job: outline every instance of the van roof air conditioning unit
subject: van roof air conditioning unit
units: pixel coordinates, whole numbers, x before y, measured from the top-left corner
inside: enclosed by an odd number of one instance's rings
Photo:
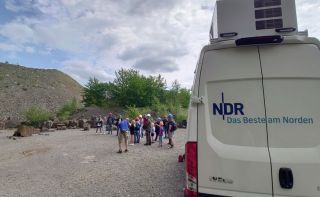
[[[234,39],[238,39],[250,37],[256,37],[278,35],[294,35],[298,34],[297,25],[297,18],[296,13],[295,0],[217,0],[214,12],[210,34],[211,39],[225,40]]]

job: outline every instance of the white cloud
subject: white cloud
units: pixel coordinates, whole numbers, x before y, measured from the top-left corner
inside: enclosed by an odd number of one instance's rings
[[[35,49],[31,47],[27,46],[26,48],[25,46],[25,51],[28,53],[35,53]]]
[[[320,1],[318,0],[298,0],[296,1],[297,5],[297,11],[298,23],[300,31],[307,30],[309,31],[309,35],[312,36],[316,37],[320,39],[320,22],[319,24],[320,17],[319,12],[320,14]]]
[[[161,58],[151,57],[147,57],[140,60],[138,60],[134,66],[134,68],[140,69],[150,73],[164,73],[173,72],[178,70],[178,66],[174,61],[174,60],[167,58]]]
[[[25,0],[21,1],[17,0],[8,0],[10,1],[5,1],[5,8],[12,11],[16,12],[27,11],[32,5],[32,0]]]
[[[15,22],[11,22],[13,23],[10,23],[0,26],[0,35],[8,38],[10,42],[19,44],[26,43],[30,42],[29,43],[33,42],[35,38],[34,36],[34,32],[28,25],[21,23]]]
[[[32,45],[42,46],[43,50],[37,50],[36,52],[49,55],[55,54],[51,51],[59,50],[66,56],[64,61],[60,62],[62,70],[73,76],[77,80],[83,83],[90,77],[94,76],[102,80],[112,80],[114,72],[122,67],[132,67],[141,69],[142,73],[162,74],[170,82],[177,78],[183,85],[190,87],[192,83],[193,73],[202,46],[209,42],[209,29],[213,10],[214,0],[86,0],[6,0],[5,5],[7,9],[19,14],[16,19],[0,27],[0,36],[7,38],[6,46],[0,44],[0,50],[21,50],[19,46],[23,45],[24,50],[28,52],[35,52],[30,48],[36,48]],[[320,25],[319,21],[320,1],[297,0],[297,7],[300,30],[309,29],[310,35],[320,37]]]
[[[0,43],[0,49],[1,51],[10,52],[16,52],[21,51],[21,48],[20,48],[15,45],[3,43]]]
[[[111,80],[113,76],[109,74],[105,68],[100,66],[94,65],[89,62],[73,59],[75,60],[68,60],[63,62],[64,67],[63,67],[62,71],[68,74],[82,84],[85,84],[89,78],[93,78],[94,77],[99,79],[103,81],[107,81]]]

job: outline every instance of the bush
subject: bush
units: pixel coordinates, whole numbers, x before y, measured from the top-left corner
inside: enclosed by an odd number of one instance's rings
[[[140,112],[139,114],[139,109],[134,106],[129,106],[128,108],[127,106],[126,115],[127,117],[131,119],[135,119],[138,115],[139,117]]]
[[[27,124],[34,127],[40,127],[42,123],[50,119],[51,118],[51,114],[49,112],[42,108],[37,106],[33,106],[27,110],[26,111],[24,114],[26,121]]]
[[[155,103],[151,106],[151,111],[159,117],[166,116],[168,113],[168,108],[166,104],[160,103],[159,101]]]
[[[79,102],[75,99],[72,99],[74,100],[68,102],[58,111],[57,116],[60,119],[58,120],[64,121],[69,119],[80,107],[80,106]]]
[[[183,120],[187,120],[188,114],[188,110],[184,108],[180,108],[179,110],[175,115],[175,121],[178,123],[182,123]]]

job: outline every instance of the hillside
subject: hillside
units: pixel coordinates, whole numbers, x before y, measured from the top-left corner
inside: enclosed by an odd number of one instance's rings
[[[0,119],[8,117],[21,119],[24,111],[34,105],[40,106],[50,111],[55,111],[67,101],[74,98],[80,101],[81,97],[82,86],[74,80],[69,76],[60,71],[53,69],[40,69],[28,68],[16,65],[0,63]]]

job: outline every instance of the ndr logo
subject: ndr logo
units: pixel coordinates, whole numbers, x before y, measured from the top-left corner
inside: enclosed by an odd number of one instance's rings
[[[216,115],[222,115],[224,121],[226,115],[244,115],[244,105],[241,103],[226,103],[224,99],[224,94],[222,91],[221,98],[221,103],[213,103],[213,114]]]

